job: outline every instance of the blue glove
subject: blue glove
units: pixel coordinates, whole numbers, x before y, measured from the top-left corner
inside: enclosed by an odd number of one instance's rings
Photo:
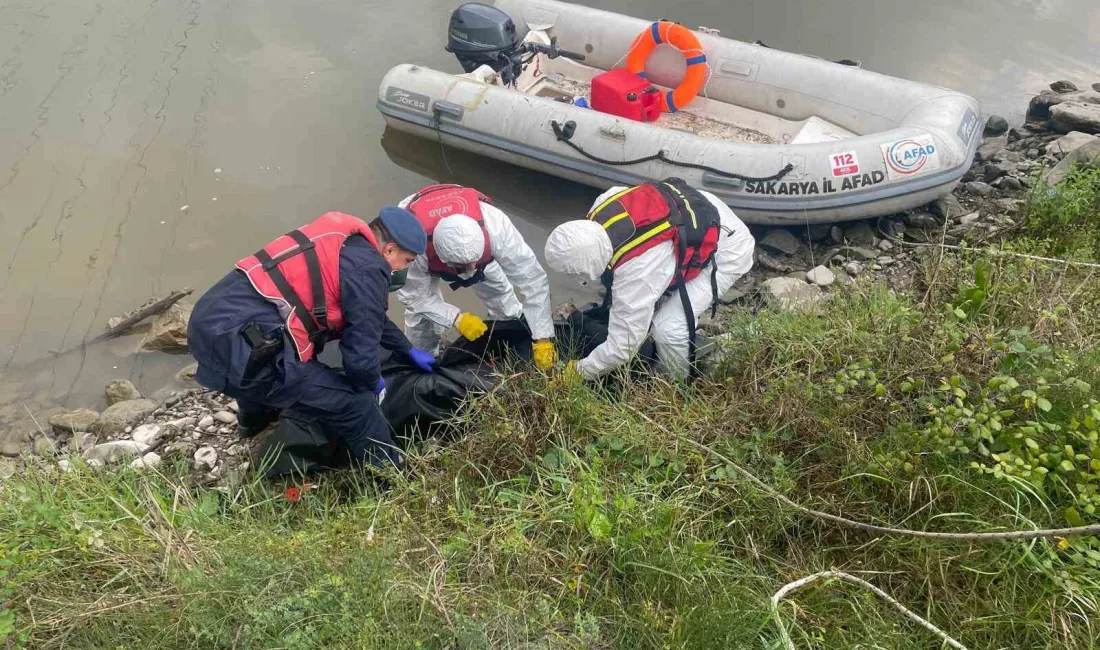
[[[376,396],[380,396],[384,392],[385,388],[385,383],[384,378],[380,375],[376,386],[373,392]]]
[[[432,354],[416,348],[411,348],[408,353],[409,359],[422,371],[429,374],[434,372],[433,368],[438,362]]]

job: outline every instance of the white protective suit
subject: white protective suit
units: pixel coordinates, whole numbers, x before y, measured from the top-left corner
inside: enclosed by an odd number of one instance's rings
[[[652,335],[657,346],[659,370],[672,378],[684,378],[689,372],[689,334],[682,302],[676,293],[665,294],[676,273],[676,258],[672,241],[666,241],[623,263],[614,270],[608,339],[577,364],[577,369],[585,379],[594,379],[628,363],[635,355],[648,334]],[[546,259],[549,266],[561,272],[580,275],[597,283],[612,253],[611,243],[602,226],[592,221],[575,221],[560,226],[546,243]],[[717,294],[721,295],[752,267],[755,241],[745,225],[726,204],[709,192],[700,191],[719,211],[722,231],[712,264],[717,264]],[[697,321],[712,304],[711,269],[709,264],[699,275],[687,283],[686,287]],[[615,193],[623,191],[626,187],[613,187],[595,200],[593,210]]]
[[[547,277],[534,252],[526,243],[507,215],[493,205],[481,201],[480,206],[494,261],[484,268],[484,280],[471,287],[486,305],[489,319],[497,320],[526,318],[533,340],[554,338],[554,334]],[[445,301],[442,294],[443,279],[429,275],[427,257],[421,254],[408,268],[406,284],[396,293],[405,308],[405,334],[414,347],[435,353],[438,349],[442,333],[453,326],[456,318],[463,310]],[[402,200],[399,207],[406,208],[415,195]],[[516,291],[523,297],[522,304],[517,297]]]

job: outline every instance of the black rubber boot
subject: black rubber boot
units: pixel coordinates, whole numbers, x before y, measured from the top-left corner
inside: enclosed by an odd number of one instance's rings
[[[248,409],[239,404],[238,422],[237,433],[242,438],[251,438],[257,435],[278,419],[280,413],[279,409],[262,407],[256,410]]]

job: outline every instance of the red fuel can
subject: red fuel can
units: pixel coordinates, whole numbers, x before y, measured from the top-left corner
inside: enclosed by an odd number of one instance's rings
[[[598,75],[591,80],[591,106],[594,110],[642,122],[655,121],[660,115],[661,111],[659,91],[645,79],[625,69],[619,68]]]

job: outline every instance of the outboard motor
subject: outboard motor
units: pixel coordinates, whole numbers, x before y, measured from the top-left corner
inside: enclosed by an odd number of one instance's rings
[[[511,17],[495,7],[479,3],[466,3],[454,10],[449,21],[447,51],[453,53],[462,65],[464,72],[471,72],[482,65],[489,65],[499,72],[501,63],[510,63],[511,55],[517,54],[521,38]]]
[[[455,55],[466,73],[472,72],[482,65],[488,65],[499,74],[504,85],[511,85],[537,53],[542,53],[553,59],[560,56],[579,61],[584,60],[583,55],[557,49],[556,38],[552,38],[549,46],[536,43],[524,43],[511,17],[495,7],[481,3],[471,2],[459,6],[451,15],[448,30],[448,42],[445,50]]]

